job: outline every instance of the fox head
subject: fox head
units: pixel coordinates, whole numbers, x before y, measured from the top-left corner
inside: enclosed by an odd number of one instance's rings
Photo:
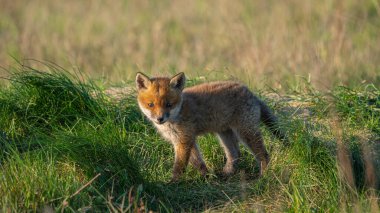
[[[138,93],[137,98],[139,106],[142,111],[149,119],[157,124],[162,124],[171,119],[174,119],[178,114],[181,108],[182,102],[182,91],[185,85],[186,79],[184,73],[177,74],[171,78],[161,77],[154,78],[150,78],[144,74],[139,72],[136,76],[136,84]]]

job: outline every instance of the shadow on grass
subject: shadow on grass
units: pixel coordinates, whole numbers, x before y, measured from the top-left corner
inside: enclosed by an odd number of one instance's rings
[[[353,178],[356,188],[361,191],[364,191],[368,189],[375,189],[380,190],[380,155],[379,157],[380,149],[380,138],[374,139],[371,141],[363,141],[363,139],[359,137],[353,137],[350,139],[351,143],[348,146],[351,163],[351,167],[353,172]]]
[[[149,185],[154,185],[158,194],[165,195],[160,198],[164,204],[175,212],[182,211],[186,212],[208,210],[206,209],[222,207],[228,204],[237,204],[241,201],[243,201],[248,197],[255,195],[260,194],[260,191],[253,191],[252,189],[253,185],[257,184],[258,178],[256,177],[245,175],[245,172],[241,172],[232,176],[227,179],[213,176],[214,177],[202,178],[198,177],[193,179],[186,178],[183,180],[176,183],[171,183],[160,181],[154,182],[150,182]]]

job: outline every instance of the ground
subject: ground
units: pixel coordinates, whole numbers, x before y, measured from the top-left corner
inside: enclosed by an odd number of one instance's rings
[[[101,89],[89,79],[85,81],[60,69],[44,72],[24,67],[11,75],[9,84],[0,91],[1,167],[0,200],[3,211],[14,211],[50,209],[57,211],[76,211],[80,210],[121,212],[142,210],[165,211],[277,211],[339,211],[344,210],[377,211],[379,202],[379,112],[379,90],[373,85],[363,85],[356,88],[338,87],[329,92],[319,92],[306,82],[296,91],[281,93],[270,90],[256,91],[274,110],[279,117],[281,128],[288,134],[291,144],[286,146],[276,139],[263,127],[266,144],[271,156],[271,162],[265,174],[259,179],[254,157],[244,149],[238,172],[228,179],[217,176],[225,161],[222,149],[213,135],[207,135],[199,138],[199,145],[212,174],[205,180],[195,169],[189,168],[180,183],[169,183],[173,158],[172,146],[163,140],[148,121],[140,113],[136,103],[133,84],[117,88]]]

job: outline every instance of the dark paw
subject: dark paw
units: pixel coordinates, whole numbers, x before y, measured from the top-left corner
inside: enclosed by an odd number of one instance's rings
[[[168,183],[169,184],[178,183],[180,180],[181,179],[177,176],[173,176]]]
[[[229,180],[232,175],[233,174],[227,174],[223,171],[217,171],[215,175],[220,179],[223,180]]]
[[[203,168],[202,166],[200,172],[203,177],[206,177],[209,173],[208,169],[204,166]]]
[[[222,173],[224,174],[222,175],[229,177],[227,176],[231,176],[236,173],[236,169],[234,167],[230,166],[225,166],[223,169]]]

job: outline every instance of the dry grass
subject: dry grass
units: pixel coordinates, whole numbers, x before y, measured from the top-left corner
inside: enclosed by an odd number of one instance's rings
[[[317,1],[288,0],[284,1],[230,1],[226,0],[214,1],[168,1],[152,2],[147,0],[137,1],[75,1],[71,0],[63,2],[58,0],[46,1],[41,0],[33,1],[18,0],[14,1],[0,0],[0,40],[0,64],[6,67],[14,62],[11,56],[21,59],[29,58],[52,61],[69,68],[73,66],[84,70],[92,76],[103,77],[108,81],[132,80],[136,71],[141,70],[154,74],[184,71],[191,77],[203,75],[218,79],[236,77],[251,85],[260,86],[268,85],[277,89],[297,81],[297,76],[310,77],[312,82],[320,88],[328,88],[337,83],[357,84],[364,80],[368,82],[379,83],[380,51],[380,7],[378,1],[331,1],[327,0]]]

